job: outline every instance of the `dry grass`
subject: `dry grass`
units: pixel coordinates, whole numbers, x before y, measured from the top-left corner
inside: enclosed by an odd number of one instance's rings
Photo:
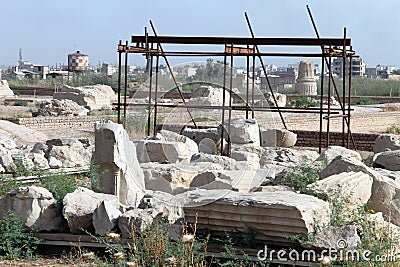
[[[388,104],[383,108],[384,113],[385,112],[387,112],[400,111],[400,105]]]

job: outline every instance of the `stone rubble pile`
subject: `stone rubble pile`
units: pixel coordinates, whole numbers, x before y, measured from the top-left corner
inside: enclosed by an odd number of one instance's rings
[[[89,111],[85,108],[79,105],[75,102],[69,99],[57,100],[59,99],[52,99],[54,100],[49,100],[41,101],[39,107],[37,114],[39,116],[86,116],[88,112]]]
[[[80,234],[82,230],[102,235],[118,230],[125,237],[129,237],[133,229],[141,232],[152,222],[166,216],[178,234],[183,219],[187,223],[197,223],[197,231],[215,234],[234,232],[238,234],[255,233],[254,240],[267,244],[294,245],[294,237],[314,235],[316,239],[308,246],[320,249],[335,246],[335,240],[342,239],[355,248],[360,242],[357,225],[351,224],[335,228],[329,224],[333,215],[332,202],[339,197],[346,197],[349,206],[366,205],[378,213],[372,215],[382,226],[397,230],[400,225],[400,173],[392,169],[398,162],[397,154],[400,150],[388,150],[394,146],[382,147],[381,136],[377,140],[377,146],[381,146],[383,152],[377,152],[374,158],[374,167],[367,166],[358,152],[336,146],[328,147],[321,155],[314,151],[263,145],[262,139],[269,138],[268,142],[276,142],[276,136],[266,135],[260,138],[262,132],[256,120],[234,120],[230,126],[231,157],[199,152],[199,145],[204,138],[212,140],[213,131],[207,132],[186,131],[186,136],[163,130],[155,136],[140,140],[135,146],[121,125],[108,122],[96,123],[95,150],[85,140],[57,139],[37,144],[32,148],[17,148],[11,139],[0,138],[0,162],[5,170],[14,163],[13,149],[35,155],[31,160],[33,164],[45,159],[50,166],[59,159],[62,166],[81,165],[91,160],[89,155],[94,154],[94,161],[99,167],[99,183],[92,189],[80,188],[66,195],[61,206],[47,189],[34,186],[21,187],[8,193],[0,198],[0,215],[9,210],[13,210],[19,214],[28,228],[40,231],[67,231]],[[305,194],[284,183],[289,173],[300,170],[299,166],[313,166],[321,168],[319,180],[307,186],[316,196]],[[385,164],[377,156],[384,154]]]
[[[88,167],[90,164],[93,152],[94,146],[90,144],[88,139],[54,139],[48,140],[44,143],[40,142],[35,144],[33,147],[28,145],[17,146],[13,140],[5,136],[0,136],[0,173],[10,173],[21,167],[27,169],[32,169],[36,167],[42,169],[74,168],[83,167]]]
[[[262,99],[255,102],[254,105],[257,107],[276,107],[276,105],[272,95],[270,92],[265,93],[266,99]],[[274,92],[276,103],[277,101],[278,107],[286,107],[287,103],[287,96],[283,94]]]
[[[84,107],[89,110],[110,109],[112,108],[112,102],[114,102],[116,98],[116,94],[110,86],[104,85],[94,85],[79,87],[74,87],[65,85],[60,91],[53,94],[53,99],[63,100],[66,99],[71,100],[79,105]]]
[[[201,86],[194,90],[191,95],[191,98],[187,100],[187,105],[192,106],[221,106],[223,103],[223,89],[221,88],[215,88],[211,86]],[[227,96],[230,92],[226,92]]]

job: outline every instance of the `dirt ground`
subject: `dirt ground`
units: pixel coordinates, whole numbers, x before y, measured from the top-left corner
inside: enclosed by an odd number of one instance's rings
[[[19,267],[29,267],[33,266],[48,267],[53,267],[72,266],[81,266],[76,264],[71,264],[65,263],[62,259],[48,258],[38,258],[40,259],[28,260],[0,260],[0,266]],[[85,265],[80,265],[83,266]]]

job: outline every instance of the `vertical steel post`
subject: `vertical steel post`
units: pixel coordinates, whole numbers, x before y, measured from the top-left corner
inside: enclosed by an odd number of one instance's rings
[[[153,71],[153,57],[151,54],[150,58],[150,62],[149,79],[150,79],[149,84],[149,94],[148,99],[149,103],[148,104],[148,111],[147,128],[147,136],[151,135],[150,134],[151,115],[152,99],[151,95],[152,93],[152,89]]]
[[[249,115],[249,61],[250,59],[248,54],[246,57],[246,119],[248,119]],[[249,45],[247,45],[247,48],[249,52]]]
[[[128,41],[126,41],[125,61],[125,65],[124,88],[124,124],[123,124],[125,129],[126,128],[127,114],[127,99],[128,81],[128,49],[129,49],[128,45]]]
[[[321,155],[322,151],[322,140],[323,122],[323,103],[324,93],[324,89],[325,63],[325,57],[326,56],[322,55],[322,64],[321,75],[320,96],[320,114],[319,137],[319,152]]]
[[[224,127],[225,121],[225,108],[226,90],[226,73],[227,57],[225,52],[224,58],[223,83],[223,92],[222,109],[221,128],[221,143],[220,141],[221,147],[221,155],[223,155],[224,144],[224,140],[225,126]]]
[[[348,120],[347,141],[347,148],[351,147],[350,146],[351,131],[350,132],[351,122],[351,112],[352,88],[352,72],[349,73],[348,92],[348,107],[347,116]],[[353,59],[350,55],[350,61],[349,66],[351,70],[352,68]],[[350,47],[350,50],[352,50],[352,47]],[[356,147],[353,148],[356,149]]]
[[[343,103],[342,113],[343,117],[342,118],[342,145],[344,148],[345,144],[345,124],[346,116],[345,118],[346,110],[346,91],[345,93],[346,87],[346,41],[346,37],[347,33],[346,31],[346,27],[344,27],[343,55],[342,54],[343,65],[343,69],[342,88],[342,101],[344,104]],[[349,73],[353,70],[349,69]]]
[[[233,42],[231,45],[231,52],[230,59],[231,57],[230,74],[230,82],[229,101],[229,110],[228,121],[228,149],[227,156],[230,157],[231,155],[231,136],[230,138],[231,131],[231,127],[232,109],[232,102],[233,76]]]
[[[153,135],[156,135],[157,116],[158,104],[158,84],[159,66],[159,53],[158,55],[159,50],[159,46],[157,44],[157,49],[156,66],[156,76],[155,85],[154,108],[154,120],[153,131]]]
[[[120,39],[118,49],[118,87],[117,85],[118,103],[117,109],[118,115],[118,119],[117,121],[119,125],[121,122],[121,70],[122,52],[119,48],[122,46],[122,42]]]
[[[252,77],[252,100],[251,104],[252,114],[252,119],[254,119],[255,118],[254,105],[255,86],[255,72],[256,58],[254,53],[255,51],[255,46],[253,46],[253,55],[252,62],[253,60]]]
[[[330,125],[331,105],[330,101],[331,95],[331,83],[332,79],[329,79],[328,84],[328,102],[327,121],[327,133],[326,131],[327,136],[327,140],[326,147],[328,147],[330,143]],[[328,66],[329,70],[329,77],[332,77],[332,69],[331,65],[332,61],[332,57],[331,52],[332,48],[330,46],[329,51],[329,62]]]
[[[150,58],[150,52],[148,40],[148,36],[147,27],[145,27],[145,43],[146,55],[145,53],[146,59],[146,63],[148,67],[149,58],[151,60],[150,65],[149,79],[150,79],[149,89],[149,93],[148,100],[149,100],[148,107],[147,129],[147,136],[151,135],[150,134],[150,128],[151,110],[151,99],[152,81],[152,62],[153,60],[152,55]]]

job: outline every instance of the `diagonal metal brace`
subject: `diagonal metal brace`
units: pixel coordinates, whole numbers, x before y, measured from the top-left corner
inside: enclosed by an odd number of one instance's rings
[[[332,73],[330,71],[330,78],[334,87],[335,92],[338,99],[339,104],[342,110],[345,110],[344,103],[342,103],[334,78]],[[318,39],[321,39],[315,22],[309,6],[310,5],[306,5],[307,10],[313,26],[315,32]],[[357,149],[357,147],[353,136],[351,130],[349,126],[349,122],[347,117],[344,117],[345,122],[348,128],[348,132],[350,133],[351,138],[354,148]],[[326,58],[325,59],[325,63],[329,68],[330,70],[331,66]],[[324,52],[324,48],[322,44],[321,47],[322,53]],[[345,47],[343,47],[343,50],[345,50]],[[350,74],[351,76],[351,71]]]
[[[277,109],[283,125],[286,130],[287,128],[287,127],[282,114],[280,111],[277,101],[268,77],[267,72],[266,70],[261,56],[259,55],[258,55],[264,74],[266,78],[267,83],[271,94],[273,98],[274,103]],[[253,39],[255,38],[255,36],[251,26],[250,21],[248,17],[247,12],[245,12],[245,16],[250,32]],[[260,51],[257,45],[255,45],[256,51],[260,55]]]
[[[165,54],[162,46],[160,42],[158,42],[159,47],[161,52],[161,56],[163,57],[170,72],[176,87],[178,90],[179,94],[188,113],[193,123],[194,127],[198,128],[196,123],[191,113],[189,108],[186,103],[185,99],[181,90],[179,84],[176,80],[176,78],[174,74],[167,58]],[[150,19],[150,24],[155,37],[157,37],[157,34],[154,26],[151,20]]]

